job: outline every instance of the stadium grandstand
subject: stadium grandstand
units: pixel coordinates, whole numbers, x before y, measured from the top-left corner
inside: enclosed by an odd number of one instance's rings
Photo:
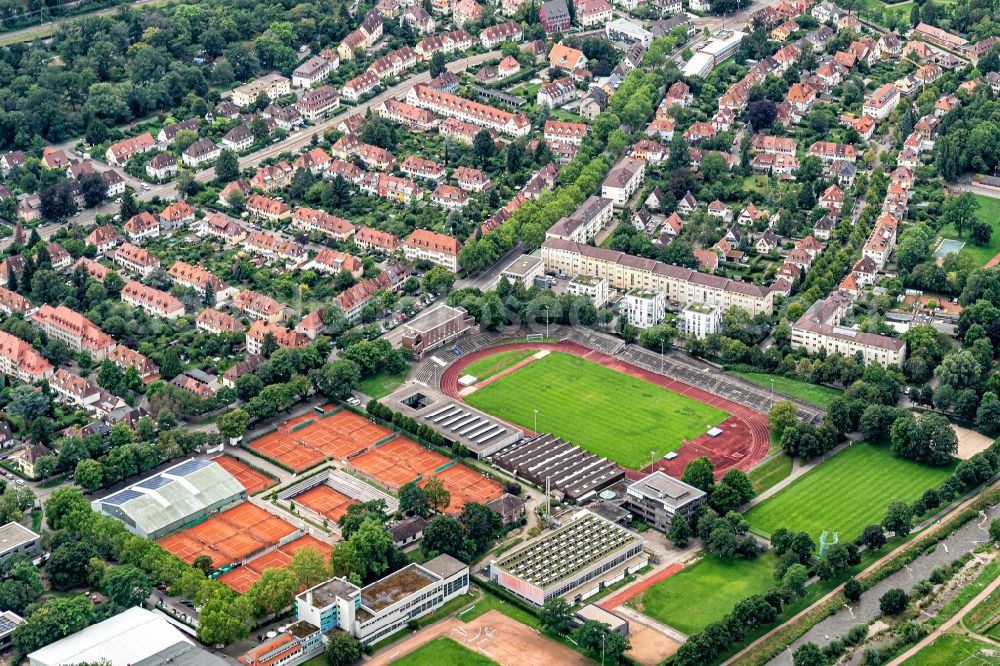
[[[206,517],[243,501],[247,494],[243,485],[221,466],[215,462],[199,459],[189,459],[101,499],[94,500],[91,505],[94,510],[122,521],[130,532],[148,539],[156,539]]]
[[[624,478],[624,470],[612,461],[593,454],[550,434],[542,434],[505,448],[490,459],[499,467],[544,488],[548,477],[551,491],[576,501],[586,500],[604,488]]]

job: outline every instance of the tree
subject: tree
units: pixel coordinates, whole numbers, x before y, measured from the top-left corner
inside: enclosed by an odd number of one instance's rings
[[[975,218],[979,205],[973,194],[965,192],[957,196],[947,198],[942,209],[941,218],[943,224],[953,226],[960,238],[964,230],[970,227]]]
[[[464,544],[464,535],[461,525],[455,520],[446,516],[437,516],[425,529],[423,535],[423,548],[426,553],[442,553],[457,557],[462,551]]]
[[[807,642],[798,647],[793,654],[793,666],[825,666],[828,662],[826,657],[823,653],[819,646],[812,642]]]
[[[172,379],[183,372],[183,366],[179,355],[174,347],[169,347],[162,355],[159,364],[160,374],[163,379],[168,381]]]
[[[681,548],[686,547],[692,534],[691,528],[686,518],[679,513],[675,513],[672,519],[670,529],[667,535],[670,540],[676,547]]]
[[[436,77],[445,72],[446,70],[446,63],[443,52],[437,50],[432,57],[430,68],[430,73],[431,77]]]
[[[340,544],[331,554],[330,561],[332,572],[335,576],[355,575],[365,583],[375,580],[383,576],[389,571],[402,565],[406,560],[393,543],[392,537],[375,518],[366,518],[348,540]]]
[[[360,370],[357,364],[350,360],[342,359],[326,364],[311,374],[313,384],[318,391],[328,398],[343,399],[349,396],[352,390],[358,383],[361,377]]]
[[[691,460],[685,468],[681,478],[683,482],[707,492],[711,492],[714,482],[714,465],[709,457],[704,456]]]
[[[719,484],[732,488],[736,493],[738,500],[738,505],[742,505],[750,501],[755,495],[752,483],[745,471],[736,468],[732,468],[725,473]]]
[[[789,567],[781,578],[782,588],[797,596],[803,596],[805,593],[805,588],[809,575],[807,567],[800,563],[795,563]]]
[[[132,565],[120,565],[109,569],[102,582],[102,588],[114,604],[124,607],[130,607],[140,605],[148,598],[152,591],[152,582],[146,573]]]
[[[305,547],[296,552],[288,568],[294,573],[301,588],[309,588],[328,579],[329,575],[327,565],[320,553],[311,547]]]
[[[861,544],[870,550],[877,550],[886,544],[887,540],[881,526],[877,524],[870,524],[865,527],[859,540]]]
[[[279,612],[291,605],[299,589],[300,584],[295,573],[288,569],[267,569],[246,594],[256,617],[265,617]]]
[[[1000,541],[1000,519],[993,519],[990,524],[989,529],[990,539],[995,542]]]
[[[485,551],[493,539],[494,532],[499,526],[499,515],[482,504],[475,502],[468,502],[463,507],[459,519],[464,527],[465,536],[475,544],[477,553]]]
[[[942,466],[950,464],[958,446],[957,435],[946,417],[940,414],[926,412],[915,416],[907,414],[897,419],[891,429],[891,450],[896,454],[925,464]]]
[[[419,516],[425,518],[430,515],[430,506],[427,497],[426,492],[413,481],[404,484],[400,489],[399,494],[399,509],[405,513]]]
[[[74,472],[75,480],[77,484],[91,493],[102,486],[104,482],[104,472],[103,467],[100,462],[92,459],[84,459],[77,463]]]
[[[52,553],[45,565],[45,569],[48,580],[54,589],[61,590],[66,590],[85,584],[87,579],[87,566],[90,559],[97,554],[92,547],[83,542],[67,542],[57,547]]]
[[[15,629],[12,639],[14,648],[21,654],[27,654],[79,631],[86,627],[93,621],[94,611],[90,600],[81,594],[70,597],[59,597],[48,600]]]
[[[496,153],[496,146],[492,136],[487,130],[480,130],[475,136],[473,142],[473,153],[482,166],[487,166],[490,160]]]
[[[222,598],[217,597],[205,602],[199,615],[198,638],[203,642],[210,645],[225,645],[248,635],[247,617],[241,612],[246,606]]]
[[[357,662],[361,659],[363,652],[361,644],[356,638],[346,631],[336,630],[327,635],[328,640],[325,652],[326,663],[330,666],[349,666]]]
[[[430,505],[435,513],[447,508],[450,504],[451,495],[439,478],[435,476],[428,480],[424,487],[425,494]]]
[[[207,555],[203,555],[196,557],[192,563],[192,567],[201,571],[206,575],[214,571],[214,566],[212,558]]]
[[[863,593],[863,589],[860,583],[855,579],[851,577],[844,585],[844,593],[845,597],[848,601],[853,603],[859,599]]]
[[[596,658],[600,655],[601,660],[611,664],[620,662],[624,655],[631,647],[628,638],[616,632],[611,632],[608,625],[592,620],[588,620],[575,631],[576,641],[580,647]]]
[[[562,597],[556,596],[550,598],[545,602],[539,615],[539,619],[541,626],[549,631],[556,633],[564,633],[571,625],[573,613],[571,605]]]
[[[429,292],[439,295],[444,295],[451,291],[455,281],[455,275],[449,271],[444,266],[436,265],[425,274],[423,282],[425,289]]]
[[[242,438],[246,432],[249,421],[249,415],[244,409],[235,409],[220,416],[217,421],[217,425],[220,433],[231,440]]]
[[[71,516],[78,513],[90,513],[91,509],[89,503],[83,496],[79,489],[65,486],[56,489],[44,503],[44,513],[46,521],[50,528],[54,530],[59,530],[63,528]]]
[[[904,537],[908,535],[912,528],[912,514],[908,505],[904,502],[900,500],[894,500],[887,508],[886,513],[882,522],[882,527],[887,531],[892,532],[897,536]]]
[[[879,607],[883,615],[895,615],[905,610],[908,604],[908,598],[906,592],[900,588],[892,588],[882,595],[879,600]]]
[[[12,415],[21,417],[26,421],[31,421],[47,414],[50,407],[50,398],[45,392],[36,390],[32,385],[21,384],[10,390],[10,401],[7,407],[7,412]]]
[[[769,425],[771,430],[780,436],[788,428],[796,425],[796,409],[794,404],[789,401],[777,401],[769,412]]]

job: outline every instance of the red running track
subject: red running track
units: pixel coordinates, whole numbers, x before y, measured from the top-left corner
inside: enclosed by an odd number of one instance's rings
[[[616,608],[623,605],[630,600],[654,585],[672,576],[684,568],[681,564],[676,563],[672,563],[659,572],[622,590],[598,603],[599,606],[608,611],[612,611]]]
[[[601,352],[595,351],[573,342],[562,341],[558,343],[515,343],[483,348],[461,358],[447,368],[441,376],[439,389],[446,395],[461,400],[458,380],[467,366],[477,360],[500,352],[527,349],[549,350],[570,354],[599,364],[723,410],[732,416],[718,426],[724,433],[712,439],[705,434],[692,441],[685,441],[677,451],[677,456],[671,460],[660,459],[655,466],[674,477],[680,477],[687,462],[700,456],[708,456],[715,464],[715,474],[718,479],[732,467],[748,471],[766,456],[769,446],[769,431],[767,417],[744,406],[671,378],[648,371]],[[645,474],[627,469],[625,474],[632,479],[641,478]],[[517,426],[531,436],[531,431]],[[653,468],[647,467],[643,472],[650,472]]]

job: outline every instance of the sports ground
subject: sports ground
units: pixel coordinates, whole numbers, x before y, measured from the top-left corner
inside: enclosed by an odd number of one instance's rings
[[[239,481],[250,495],[271,487],[278,482],[273,478],[252,468],[242,461],[226,454],[212,459]]]
[[[904,662],[902,666],[1000,666],[1000,649],[993,644],[951,631],[942,635],[938,639]]]
[[[159,540],[160,546],[190,565],[200,556],[209,556],[215,569],[242,561],[253,555],[277,544],[284,538],[294,533],[297,529],[287,522],[252,504],[244,502],[182,531]]]
[[[724,560],[706,553],[702,559],[654,585],[626,604],[654,619],[689,635],[699,632],[707,625],[720,619],[730,612],[737,601],[751,595],[765,593],[775,585],[773,573],[776,560],[772,552],[768,552],[753,560],[734,559]]]
[[[399,666],[422,666],[426,664],[434,664],[438,666],[492,666],[498,663],[461,645],[450,638],[442,636],[437,638],[398,660],[393,663]]]
[[[334,522],[347,513],[347,507],[358,502],[337,491],[325,484],[321,484],[292,498],[295,503],[301,505]]]
[[[955,466],[932,467],[894,456],[888,447],[861,443],[852,445],[816,467],[773,496],[750,509],[745,515],[755,530],[768,534],[781,527],[796,531],[806,531],[818,542],[822,531],[838,532],[841,541],[857,538],[866,525],[880,522],[890,501],[901,500],[911,504],[929,488],[938,486],[950,476]]]
[[[501,375],[464,398],[470,405],[523,427],[533,429],[536,410],[539,430],[552,433],[629,468],[638,469],[650,464],[651,452],[658,458],[680,447],[682,441],[696,438],[730,416],[722,410],[650,384],[635,377],[565,353],[554,352],[520,366],[512,373]]]
[[[218,579],[236,592],[241,594],[249,590],[256,581],[267,569],[284,568],[290,564],[294,555],[303,548],[309,547],[315,549],[326,561],[332,551],[332,546],[310,535],[305,535],[262,555],[256,557],[222,575]]]

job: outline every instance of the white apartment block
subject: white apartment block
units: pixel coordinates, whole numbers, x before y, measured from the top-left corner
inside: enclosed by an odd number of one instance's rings
[[[640,329],[645,329],[658,324],[662,322],[665,316],[666,308],[666,298],[663,292],[658,290],[637,288],[624,293],[620,308],[622,316],[626,317],[629,323]]]
[[[645,170],[645,161],[625,156],[611,170],[602,184],[602,197],[611,200],[616,207],[624,207],[631,197],[641,186],[644,180]]]
[[[702,339],[709,335],[719,332],[721,327],[721,312],[717,306],[695,303],[691,303],[682,310],[680,321],[682,332],[698,339]]]
[[[811,354],[825,349],[828,354],[838,353],[848,357],[860,354],[865,366],[876,362],[886,367],[902,368],[906,354],[906,342],[900,339],[861,331],[838,325],[845,316],[853,299],[847,292],[836,292],[825,299],[816,302],[792,326],[791,344],[794,348],[803,348]]]

